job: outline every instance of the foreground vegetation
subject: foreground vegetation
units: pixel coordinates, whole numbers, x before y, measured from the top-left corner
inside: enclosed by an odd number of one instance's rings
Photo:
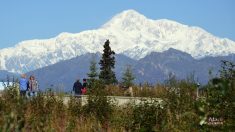
[[[102,81],[94,80],[89,89],[88,93],[89,95],[87,104],[82,106],[79,99],[71,96],[69,101],[67,104],[63,103],[63,95],[55,95],[51,92],[40,93],[37,97],[33,97],[29,99],[19,96],[18,88],[15,85],[7,86],[6,90],[2,92],[0,99],[0,131],[6,132],[11,131],[118,131],[147,131],[145,132],[154,131],[208,131],[231,131],[235,130],[235,75],[234,64],[225,61],[220,72],[221,77],[212,79],[200,92],[200,96],[197,98],[197,84],[192,80],[177,80],[172,78],[163,85],[157,85],[153,87],[145,85],[141,88],[137,86],[133,86],[134,96],[141,96],[150,97],[150,100],[142,100],[142,103],[136,104],[130,103],[122,106],[118,106],[113,103],[114,102],[105,96],[110,95],[126,95],[125,91],[113,85],[104,85]],[[161,106],[155,99],[155,97],[163,99]]]

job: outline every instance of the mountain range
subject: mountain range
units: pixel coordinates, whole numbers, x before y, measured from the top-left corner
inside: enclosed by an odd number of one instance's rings
[[[126,10],[116,15],[110,20],[99,28],[97,29],[84,31],[79,33],[68,33],[64,32],[53,38],[40,40],[37,39],[24,41],[20,42],[13,47],[2,49],[0,51],[0,70],[5,70],[9,72],[20,73],[28,72],[54,64],[61,61],[70,59],[90,53],[102,52],[103,46],[106,39],[110,40],[112,49],[118,54],[122,54],[134,60],[140,60],[154,52],[164,52],[171,48],[190,54],[195,59],[201,59],[207,57],[226,56],[235,53],[235,42],[225,38],[221,38],[214,36],[201,28],[182,24],[171,20],[164,19],[156,20],[148,19],[143,15],[133,10]]]
[[[194,79],[200,83],[205,84],[212,77],[218,76],[218,72],[220,67],[220,60],[226,60],[235,62],[235,55],[224,56],[216,57],[206,57],[202,59],[198,60],[193,58],[190,54],[177,50],[171,48],[166,51],[162,52],[153,52],[145,57],[139,60],[132,59],[122,54],[118,54],[115,56],[116,60],[115,71],[117,78],[120,83],[124,71],[127,65],[132,65],[133,74],[135,77],[135,83],[138,84],[146,82],[150,84],[162,83],[166,80],[169,79],[169,75],[172,74],[179,79],[185,79],[194,75]],[[78,79],[82,80],[83,78],[87,78],[87,74],[89,71],[90,62],[93,58],[98,63],[101,57],[100,53],[89,53],[75,58],[59,62],[55,64],[26,73],[29,75],[35,75],[37,78],[42,89],[49,88],[53,88],[67,91],[71,90],[74,82]],[[210,76],[209,71],[213,71]],[[97,63],[97,67],[99,70],[99,66]]]

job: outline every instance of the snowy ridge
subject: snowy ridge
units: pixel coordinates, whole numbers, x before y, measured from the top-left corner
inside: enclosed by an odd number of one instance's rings
[[[26,72],[50,65],[60,61],[70,59],[83,54],[90,53],[101,52],[103,48],[103,44],[107,38],[110,40],[112,49],[114,49],[116,53],[121,53],[131,58],[138,60],[153,52],[162,52],[172,48],[191,54],[195,58],[199,59],[208,56],[224,56],[230,54],[235,53],[235,42],[225,38],[218,38],[198,27],[192,27],[173,21],[165,19],[155,20],[148,19],[144,16],[133,10],[127,10],[118,14],[100,28],[95,30],[89,30],[74,34],[70,33],[62,33],[53,38],[41,40],[29,40],[20,42],[14,47],[2,49],[0,51],[0,70],[5,70],[19,73]]]

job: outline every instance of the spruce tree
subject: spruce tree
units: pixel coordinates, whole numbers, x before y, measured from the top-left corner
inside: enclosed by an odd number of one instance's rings
[[[104,48],[103,52],[102,57],[99,63],[100,65],[100,72],[99,79],[101,79],[104,83],[108,85],[109,84],[113,84],[117,82],[116,78],[115,73],[113,70],[115,67],[115,56],[114,58],[115,53],[116,52],[112,51],[109,45],[110,43],[108,39],[103,46]]]
[[[90,69],[89,67],[90,72],[88,73],[87,74],[89,78],[90,82],[94,82],[94,80],[96,80],[98,76],[97,67],[96,65],[97,63],[94,56],[93,56],[91,61],[90,62]]]
[[[132,72],[132,68],[131,65],[127,65],[125,70],[123,74],[122,81],[123,85],[127,87],[129,87],[133,85],[133,81],[135,78]]]

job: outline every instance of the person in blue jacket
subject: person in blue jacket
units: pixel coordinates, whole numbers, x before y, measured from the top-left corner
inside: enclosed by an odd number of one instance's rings
[[[22,74],[20,79],[19,82],[20,94],[21,96],[25,96],[26,94],[26,92],[28,88],[28,80],[26,78],[26,74]]]

